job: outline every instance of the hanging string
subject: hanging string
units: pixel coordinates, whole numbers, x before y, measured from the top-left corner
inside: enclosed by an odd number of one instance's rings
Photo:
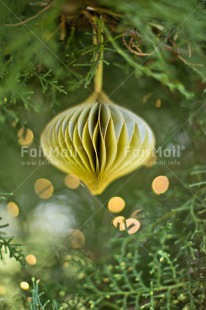
[[[93,44],[99,48],[98,52],[96,54],[95,61],[97,64],[94,80],[94,89],[95,93],[99,93],[102,91],[103,77],[103,51],[104,53],[103,43],[104,41],[102,31],[103,33],[103,21],[101,16],[99,17],[95,16],[93,19]]]

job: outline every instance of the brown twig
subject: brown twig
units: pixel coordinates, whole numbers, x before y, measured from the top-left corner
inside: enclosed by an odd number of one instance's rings
[[[185,64],[189,66],[200,67],[204,67],[204,65],[202,64],[197,64],[188,62],[182,57],[183,56],[177,55],[178,59],[179,59]]]
[[[11,27],[20,26],[25,24],[31,21],[32,20],[36,19],[38,17],[43,13],[49,9],[52,5],[55,2],[52,2],[49,4],[41,10],[38,13],[31,17],[18,23],[12,24],[4,24],[0,25],[1,26],[7,27]]]
[[[181,54],[185,54],[185,51],[182,50],[178,48],[176,48],[173,46],[171,46],[167,44],[163,44],[164,48],[172,53],[176,56],[180,55]]]
[[[165,49],[166,49],[171,52],[180,60],[185,64],[189,66],[201,67],[205,67],[204,66],[203,64],[197,64],[188,62],[182,55],[185,55],[186,53],[185,51],[178,48],[174,48],[174,46],[170,46],[166,44],[164,44]],[[185,56],[190,57],[192,56],[192,55],[190,46],[188,43],[188,54]]]
[[[154,52],[150,53],[143,53],[139,47],[133,42],[133,38],[130,39],[129,46],[127,43],[124,37],[122,37],[123,44],[126,46],[129,51],[138,56],[142,56],[140,57],[147,56],[151,56],[153,53]],[[133,49],[134,47],[136,50],[136,51]]]
[[[173,46],[170,46],[166,44],[161,45],[167,50],[174,54],[175,56],[185,64],[189,66],[202,67],[204,67],[204,65],[202,64],[189,63],[182,55],[186,52],[182,50]],[[149,53],[143,53],[139,47],[139,46],[134,43],[133,38],[131,38],[129,43],[128,45],[123,35],[122,40],[124,45],[126,46],[129,51],[138,56],[142,56],[140,57],[146,56],[150,56],[155,52]],[[191,49],[189,43],[188,46],[188,57],[191,57]]]

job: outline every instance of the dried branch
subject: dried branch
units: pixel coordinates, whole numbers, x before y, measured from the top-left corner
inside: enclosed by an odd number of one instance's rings
[[[140,57],[146,56],[150,56],[155,52],[149,53],[143,53],[139,47],[139,46],[134,43],[133,38],[131,38],[129,43],[128,45],[124,37],[122,37],[123,44],[126,46],[129,51],[138,56],[142,56]],[[134,47],[136,50],[136,51],[133,49]]]
[[[204,67],[204,65],[202,64],[189,63],[182,55],[186,54],[184,53],[186,52],[182,50],[173,46],[170,46],[166,44],[159,45],[169,51],[173,54],[180,60],[185,64],[191,66],[200,67]],[[138,56],[144,57],[145,56],[152,56],[154,53],[154,51],[150,53],[143,53],[141,49],[140,50],[139,45],[135,44],[133,40],[134,40],[133,36],[130,40],[129,44],[128,45],[123,35],[122,39],[123,43],[127,48],[130,52]],[[187,57],[191,57],[191,49],[189,43],[188,45],[188,53]],[[173,45],[175,44],[172,41]]]
[[[174,47],[174,43],[172,41],[173,46],[170,46],[166,44],[163,45],[165,49],[171,52],[180,60],[185,64],[191,66],[200,67],[204,67],[204,65],[202,64],[189,63],[182,55],[186,55],[187,57],[191,57],[192,55],[191,48],[189,44],[188,45],[188,54],[186,54],[186,52],[184,50],[177,48]]]

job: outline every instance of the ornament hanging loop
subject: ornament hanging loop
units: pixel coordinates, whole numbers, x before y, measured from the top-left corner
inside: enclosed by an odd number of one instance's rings
[[[95,63],[96,61],[97,65],[94,78],[94,92],[97,93],[101,93],[102,89],[103,79],[103,55],[104,49],[103,45],[104,41],[103,34],[103,23],[102,16],[99,17],[95,16],[93,18],[93,44],[99,48],[99,49],[96,54],[95,59]]]

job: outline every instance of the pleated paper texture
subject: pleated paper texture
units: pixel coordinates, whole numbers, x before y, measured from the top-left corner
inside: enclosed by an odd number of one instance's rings
[[[128,110],[113,103],[105,94],[101,92],[92,96],[82,104],[73,107],[61,113],[51,120],[43,132],[41,138],[41,144],[45,155],[52,164],[61,170],[68,174],[74,174],[80,178],[94,195],[102,193],[107,186],[114,180],[133,171],[146,163],[152,155],[155,145],[155,139],[152,131],[148,124],[140,117]]]

